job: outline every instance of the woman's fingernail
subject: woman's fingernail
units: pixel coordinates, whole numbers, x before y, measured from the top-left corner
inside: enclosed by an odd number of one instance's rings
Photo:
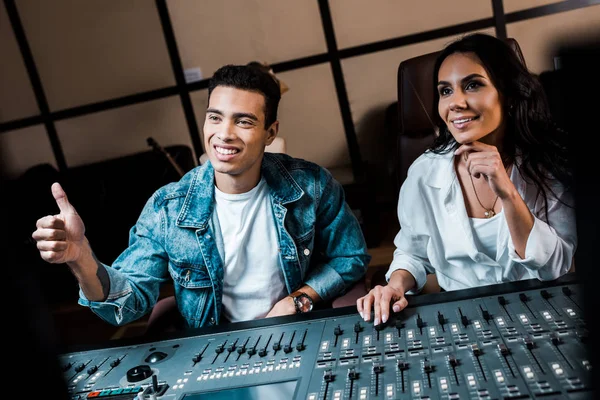
[[[388,316],[384,314],[383,316],[382,314],[382,321],[383,323],[387,322]]]
[[[393,308],[394,312],[398,312],[400,311],[400,307],[398,305],[394,305]]]

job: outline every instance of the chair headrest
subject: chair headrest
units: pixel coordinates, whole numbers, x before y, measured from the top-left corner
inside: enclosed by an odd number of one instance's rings
[[[399,131],[400,135],[407,135],[411,137],[421,137],[429,135],[436,130],[434,117],[437,113],[437,106],[434,102],[433,74],[435,61],[441,50],[405,60],[400,63],[397,76],[398,92]],[[518,42],[510,37],[507,41],[525,66],[525,61]]]

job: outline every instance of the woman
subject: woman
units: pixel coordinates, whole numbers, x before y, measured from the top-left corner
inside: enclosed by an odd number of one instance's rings
[[[374,306],[374,325],[387,321],[391,302],[396,313],[408,305],[405,294],[417,293],[422,289],[428,273],[435,273],[441,289],[453,290],[523,279],[551,280],[565,274],[571,266],[577,242],[574,210],[570,189],[572,177],[568,163],[563,131],[553,125],[542,87],[505,42],[489,35],[473,34],[452,43],[443,50],[436,61],[434,72],[435,94],[439,114],[438,125],[440,133],[431,147],[412,164],[400,192],[398,213],[401,229],[395,239],[394,259],[386,275],[388,285],[375,287],[365,296],[357,300],[357,309],[367,322],[370,318],[370,309]]]

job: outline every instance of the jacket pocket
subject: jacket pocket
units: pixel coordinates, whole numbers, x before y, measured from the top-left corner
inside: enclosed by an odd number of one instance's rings
[[[169,271],[175,284],[187,289],[204,288],[211,287],[211,281],[206,266],[202,265],[187,263],[171,259],[169,262]]]
[[[190,328],[196,328],[204,325],[211,314],[211,310],[208,301],[212,294],[212,285],[206,266],[178,261],[170,259],[169,263],[169,271],[174,282],[174,287],[178,308],[180,313],[184,318]]]

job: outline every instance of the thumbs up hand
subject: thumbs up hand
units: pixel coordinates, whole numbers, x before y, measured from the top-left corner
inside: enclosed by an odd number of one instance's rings
[[[36,224],[36,231],[33,232],[32,237],[36,240],[38,249],[42,258],[46,261],[52,263],[56,263],[77,262],[81,256],[86,243],[84,223],[74,208],[69,202],[66,194],[59,183],[52,184],[52,193],[57,203],[60,213],[56,215],[52,215],[46,216],[38,220]]]

